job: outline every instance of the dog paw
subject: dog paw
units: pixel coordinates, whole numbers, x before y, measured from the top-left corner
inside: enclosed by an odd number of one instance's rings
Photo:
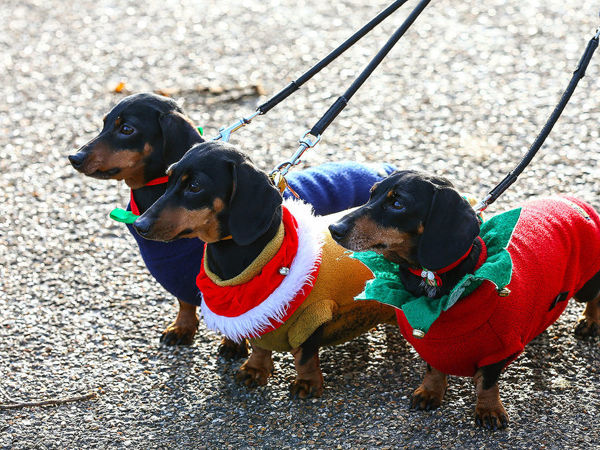
[[[236,359],[249,356],[247,342],[244,340],[239,343],[227,338],[223,338],[219,346],[218,350],[218,354],[226,359]]]
[[[169,346],[178,345],[191,345],[197,330],[198,324],[190,324],[186,325],[178,324],[176,320],[166,328],[163,332],[160,339],[161,343]]]
[[[427,389],[420,385],[414,392],[411,401],[411,409],[422,410],[432,410],[438,408],[441,404],[444,396],[444,392],[435,391]]]
[[[265,368],[250,367],[245,363],[239,368],[235,377],[236,381],[244,385],[249,388],[252,388],[266,385],[268,380],[272,373],[272,371]]]
[[[592,338],[600,336],[600,324],[592,319],[587,318],[583,317],[576,326],[574,333],[577,338],[583,339]]]
[[[509,421],[508,414],[501,403],[493,407],[483,407],[477,406],[475,412],[475,423],[479,426],[491,430],[506,429],[508,426]]]
[[[290,386],[290,392],[292,396],[297,398],[304,399],[315,397],[313,398],[321,397],[323,393],[323,381],[313,380],[300,379],[296,379]]]

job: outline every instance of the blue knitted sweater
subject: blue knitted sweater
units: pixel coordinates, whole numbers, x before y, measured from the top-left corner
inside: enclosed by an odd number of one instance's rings
[[[364,165],[353,162],[333,162],[295,172],[290,172],[287,177],[288,183],[303,201],[312,205],[316,215],[326,215],[364,204],[368,200],[370,187],[397,169],[389,164]],[[182,301],[199,306],[202,300],[196,285],[196,277],[199,272],[203,256],[204,242],[198,239],[182,239],[167,243],[148,240],[143,238],[136,233],[132,226],[128,224],[127,227],[136,240],[142,257],[148,269],[155,279],[169,292]],[[286,190],[284,197],[290,197],[290,193]]]

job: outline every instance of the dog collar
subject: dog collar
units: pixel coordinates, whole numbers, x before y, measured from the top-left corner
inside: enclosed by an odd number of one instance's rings
[[[111,211],[109,215],[110,218],[118,222],[129,224],[134,223],[140,215],[140,212],[134,198],[133,189],[130,189],[130,205],[131,211],[125,210],[121,208],[116,208]],[[168,176],[164,176],[152,180],[145,184],[144,187],[157,185],[164,184],[168,182]]]
[[[282,218],[283,224],[281,243],[276,252],[269,251],[269,261],[260,264],[260,271],[253,267],[251,271],[253,276],[250,280],[245,272],[231,280],[219,280],[207,273],[205,257],[196,281],[197,285],[203,296],[202,305],[202,313],[207,327],[223,334],[231,339],[239,341],[248,338],[256,338],[278,328],[290,317],[309,295],[320,268],[323,239],[322,230],[315,224],[310,205],[298,201],[288,200],[284,202]]]
[[[419,269],[408,268],[408,271],[417,276],[420,276],[429,286],[436,287],[442,286],[442,282],[441,278],[438,274],[443,274],[455,268],[466,259],[469,255],[473,248],[473,244],[463,256],[453,263],[443,268],[436,271],[431,271],[427,269],[423,268]],[[482,243],[484,243],[478,235],[477,239],[481,240]]]

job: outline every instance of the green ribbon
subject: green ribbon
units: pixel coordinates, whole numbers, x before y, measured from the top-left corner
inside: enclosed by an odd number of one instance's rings
[[[130,211],[124,210],[120,208],[116,208],[110,212],[109,217],[115,221],[123,223],[130,224],[134,223],[139,216],[135,214]]]

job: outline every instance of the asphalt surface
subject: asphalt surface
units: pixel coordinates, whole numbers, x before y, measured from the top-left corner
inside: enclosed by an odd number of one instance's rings
[[[96,399],[54,406],[0,411],[0,448],[369,448],[390,447],[591,448],[600,446],[600,343],[577,341],[571,333],[583,306],[572,302],[560,320],[535,340],[501,378],[501,395],[512,420],[508,431],[482,431],[473,426],[474,393],[469,379],[452,378],[443,406],[435,412],[409,412],[410,392],[418,385],[425,366],[393,327],[385,327],[340,347],[321,350],[326,388],[321,399],[302,401],[289,399],[288,386],[295,373],[290,355],[276,355],[276,374],[266,387],[248,391],[232,381],[241,360],[227,361],[215,356],[219,337],[201,326],[193,346],[176,348],[159,346],[159,334],[175,316],[174,300],[150,278],[125,227],[107,219],[110,209],[127,204],[126,186],[84,178],[69,166],[66,156],[98,132],[104,113],[124,96],[113,91],[120,81],[129,92],[169,89],[208,136],[252,110],[261,99],[256,92],[275,93],[384,7],[387,2],[319,1],[165,2],[3,0],[0,29],[0,403],[32,401],[96,392]],[[481,197],[518,162],[552,110],[598,23],[597,5],[550,0],[493,0],[456,2],[434,1],[327,131],[321,144],[304,158],[308,166],[336,159],[392,162],[403,168],[423,168],[451,178],[459,188]],[[568,191],[600,208],[599,130],[600,110],[600,58],[598,54],[540,155],[490,212],[504,210],[530,197]],[[270,169],[294,152],[297,138],[321,116],[409,12],[406,7],[284,103],[232,138],[263,168]]]

